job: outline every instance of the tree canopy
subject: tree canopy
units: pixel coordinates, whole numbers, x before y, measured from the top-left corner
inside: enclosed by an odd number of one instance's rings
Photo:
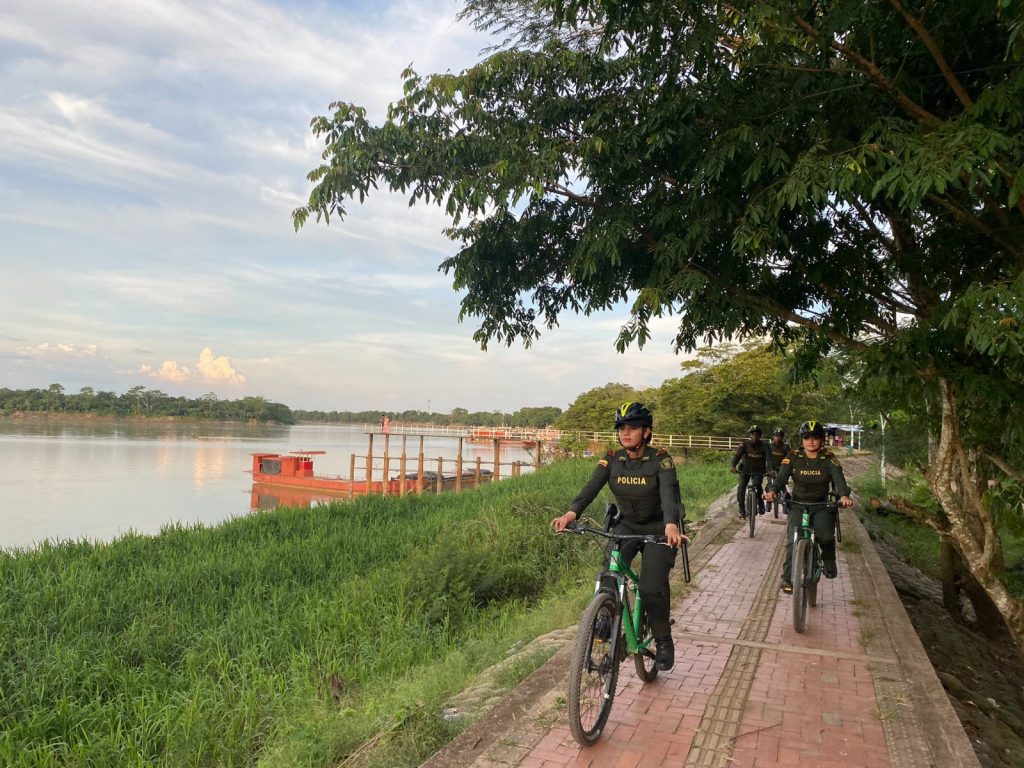
[[[462,315],[478,319],[477,341],[529,344],[564,311],[587,313],[626,304],[630,313],[617,338],[618,347],[647,341],[652,317],[677,316],[676,348],[687,351],[721,339],[765,336],[781,347],[794,345],[805,369],[838,348],[866,395],[915,409],[935,440],[927,475],[943,514],[923,518],[951,541],[1021,642],[1024,638],[1024,604],[1008,595],[1001,583],[997,516],[1017,513],[1024,469],[1024,328],[1024,110],[1024,13],[1020,0],[754,1],[724,4],[694,0],[472,0],[464,11],[477,25],[505,31],[507,42],[466,71],[423,76],[408,70],[403,98],[390,106],[385,123],[371,126],[361,107],[340,102],[311,125],[325,144],[324,163],[309,174],[313,187],[308,204],[294,212],[295,224],[344,215],[347,204],[382,186],[446,208],[458,251],[440,264],[462,296]]]

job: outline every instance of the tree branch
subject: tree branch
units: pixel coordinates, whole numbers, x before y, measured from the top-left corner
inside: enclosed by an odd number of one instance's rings
[[[1024,485],[1024,473],[1014,470],[1005,460],[986,451],[981,451],[980,454],[1001,470],[1012,479],[1023,485]]]
[[[829,47],[836,51],[862,71],[907,114],[915,121],[922,124],[937,127],[941,125],[943,121],[938,117],[922,107],[915,102],[889,80],[874,63],[865,58],[848,46],[833,39],[828,41]],[[810,24],[801,18],[795,17],[796,23],[807,36],[815,40],[821,37],[820,33]]]
[[[971,213],[955,205],[946,198],[930,192],[925,198],[948,212],[958,220],[970,226],[1001,245],[1017,258],[1021,258],[1024,254],[1021,249],[1006,239]]]
[[[921,18],[914,15],[901,4],[900,0],[889,0],[894,8],[899,12],[922,41],[936,63],[939,69],[957,97],[966,109],[972,108],[974,103],[964,87],[960,82],[946,60],[937,42],[925,26]]]

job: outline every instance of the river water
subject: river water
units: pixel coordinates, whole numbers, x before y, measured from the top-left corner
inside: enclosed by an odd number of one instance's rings
[[[267,426],[234,424],[118,421],[89,422],[0,419],[0,548],[29,548],[45,540],[87,539],[106,542],[130,530],[151,535],[170,522],[212,524],[249,513],[253,507],[273,505],[275,498],[256,494],[249,474],[252,452],[327,451],[315,457],[316,474],[349,476],[351,454],[366,456],[368,426],[330,425]],[[435,468],[437,457],[454,458],[459,447],[455,438],[429,437],[423,442],[428,469]],[[492,461],[492,446],[464,443],[464,462]],[[520,447],[504,446],[499,460],[532,462],[532,455]],[[401,438],[391,435],[390,452],[393,457],[401,452]],[[410,457],[419,451],[419,440],[407,438]],[[383,454],[382,437],[375,437],[374,454]],[[398,464],[393,458],[391,475],[397,474]],[[416,471],[412,458],[407,471]]]

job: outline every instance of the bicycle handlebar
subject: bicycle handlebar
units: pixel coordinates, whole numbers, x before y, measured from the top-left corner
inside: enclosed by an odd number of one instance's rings
[[[798,501],[790,498],[789,503],[791,505],[822,507],[835,510],[841,509],[837,501]]]
[[[581,525],[574,522],[566,526],[562,531],[580,534],[590,533],[616,542],[628,540],[641,540],[645,543],[669,545],[664,535],[646,534],[615,534],[603,530]],[[684,536],[680,548],[682,555],[683,575],[686,583],[691,582],[691,573],[688,554],[688,539]]]
[[[591,533],[612,540],[620,541],[627,540],[642,540],[646,543],[659,543],[666,544],[667,540],[664,535],[648,534],[617,534],[587,526],[571,523],[564,528],[563,531],[582,534]]]
[[[787,502],[791,505],[797,505],[805,507],[815,507],[834,510],[838,513],[835,516],[836,538],[837,543],[842,541],[842,532],[839,511],[841,508],[838,502],[838,498],[833,494],[830,501],[815,502],[799,501],[791,499]]]

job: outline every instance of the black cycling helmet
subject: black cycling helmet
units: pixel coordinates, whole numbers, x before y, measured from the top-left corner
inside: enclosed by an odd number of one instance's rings
[[[621,404],[615,412],[615,425],[616,429],[623,425],[631,425],[647,427],[653,427],[653,414],[646,406],[638,402],[632,401]]]
[[[778,436],[783,437],[785,436],[785,431],[781,428],[776,428],[773,433],[774,436]]]
[[[756,424],[751,426],[748,430],[748,434],[756,434],[760,437],[763,433],[761,427]]]
[[[809,420],[800,425],[799,431],[801,438],[816,437],[823,439],[825,438],[825,429],[821,422],[813,420]]]

